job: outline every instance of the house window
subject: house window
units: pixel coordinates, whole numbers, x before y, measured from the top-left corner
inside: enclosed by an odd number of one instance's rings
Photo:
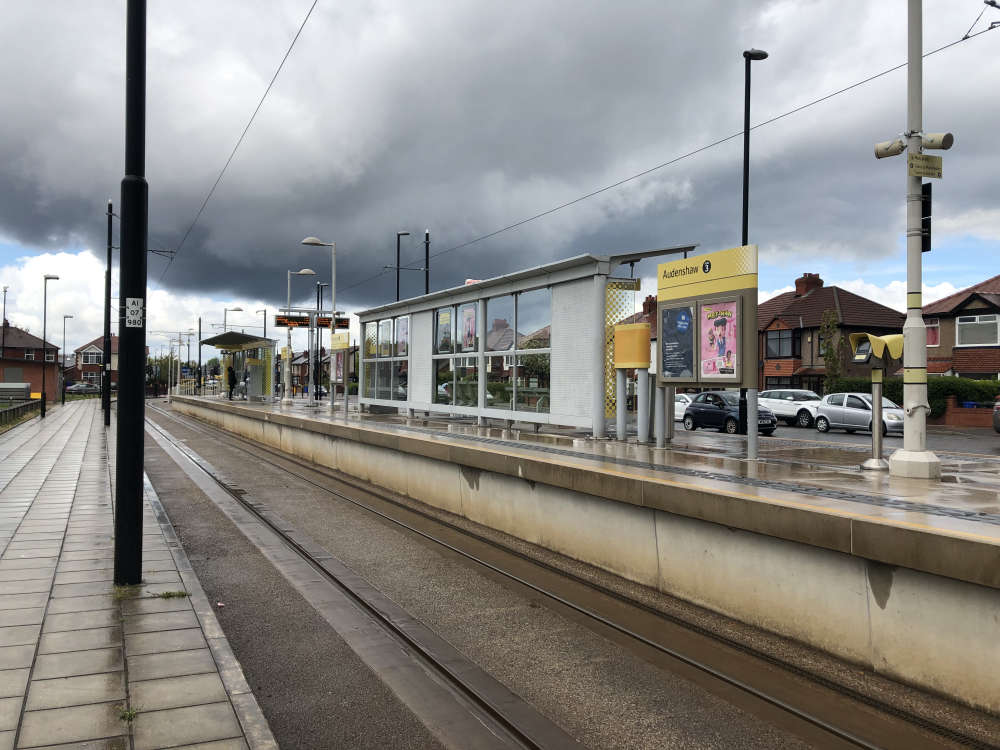
[[[100,352],[89,351],[82,354],[82,364],[102,364],[103,358],[103,352]]]
[[[936,347],[940,345],[940,327],[938,318],[925,318],[925,323],[927,334],[927,347]]]
[[[796,357],[800,356],[800,337],[798,332],[787,329],[782,330],[772,330],[766,332],[766,357],[770,359]]]
[[[1000,315],[994,314],[973,316],[962,316],[957,318],[956,333],[956,346],[987,346],[1000,344]]]
[[[84,382],[95,385],[100,385],[101,373],[99,372],[88,371],[83,373],[83,378]]]
[[[34,349],[30,348],[25,348],[24,353],[24,359],[34,361],[35,357]]]
[[[44,349],[45,359],[46,362],[55,362],[56,358],[55,350]]]

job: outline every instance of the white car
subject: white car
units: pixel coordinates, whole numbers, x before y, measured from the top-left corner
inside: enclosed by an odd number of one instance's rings
[[[683,421],[686,408],[692,402],[693,397],[687,394],[681,393],[675,393],[674,402],[674,421],[679,422]]]
[[[801,427],[813,427],[821,401],[821,397],[813,391],[801,389],[776,389],[763,391],[759,394],[758,401],[759,405],[770,409],[779,420],[783,420],[790,425],[797,425]]]

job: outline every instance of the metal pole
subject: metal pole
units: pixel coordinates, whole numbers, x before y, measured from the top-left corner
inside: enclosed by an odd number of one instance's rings
[[[626,438],[627,401],[626,394],[626,375],[625,370],[620,368],[616,370],[616,439],[623,442]]]
[[[648,370],[644,368],[640,368],[636,370],[637,388],[637,439],[640,444],[644,444],[648,442],[649,434],[649,409],[650,399]]]
[[[291,378],[291,371],[290,366],[292,346],[291,327],[290,320],[286,320],[287,345],[285,354],[283,358],[283,397],[281,403],[286,406],[290,406],[292,402],[290,386]],[[287,271],[287,291],[286,318],[290,316],[290,284],[291,270]]]
[[[400,299],[400,240],[403,233],[397,232],[396,235],[396,256],[395,260],[396,280],[396,298],[397,303]]]
[[[665,386],[656,385],[655,390],[654,417],[654,430],[655,444],[657,448],[665,448]]]
[[[315,385],[315,394],[312,394],[312,400],[320,400],[320,383],[322,376],[322,364],[321,360],[322,356],[322,344],[321,328],[319,324],[319,316],[322,309],[322,290],[323,284],[317,281],[317,315],[315,337],[316,335],[316,357],[318,361],[318,371],[315,375],[316,384]]]
[[[606,276],[598,274],[594,278],[592,305],[592,358],[590,363],[591,379],[591,395],[592,435],[594,439],[602,439],[606,436],[605,381],[605,320]]]
[[[6,299],[8,288],[6,285],[2,287],[3,299],[2,320],[0,320],[0,360],[5,356],[5,339],[7,323],[6,316]]]
[[[676,386],[667,386],[664,393],[665,401],[665,443],[671,443],[674,437],[676,422],[676,403],[675,398],[676,390]]]
[[[64,362],[58,362],[59,368],[61,399],[61,404],[65,406],[65,393],[64,370]],[[63,315],[63,327],[62,348],[58,357],[57,360],[64,359],[65,355],[66,323],[66,319],[74,316],[71,315]]]
[[[882,407],[882,387],[884,371],[880,369],[873,369],[872,376],[872,456],[861,464],[861,468],[867,470],[885,470],[889,468],[889,463],[883,457],[883,439],[882,428],[883,424]]]
[[[47,320],[47,283],[48,279],[47,276],[43,279],[43,307],[42,368],[41,400],[40,409],[40,417],[45,419],[46,413],[46,356],[47,336],[46,332]]]
[[[112,203],[109,199],[107,206],[107,257],[105,277],[104,324],[104,340],[102,370],[102,406],[104,413],[104,426],[110,426],[110,403],[111,379],[110,375],[112,356],[111,319],[111,276],[112,260],[113,208]]]
[[[337,330],[336,325],[336,261],[335,242],[331,242],[331,340],[330,367],[330,401],[329,408],[332,415],[334,411],[335,395],[333,353],[333,338]],[[347,384],[347,357],[345,348],[343,367],[344,389],[344,414],[346,422],[348,404]]]
[[[120,292],[126,311],[126,325],[120,327],[115,523],[115,549],[114,582],[118,585],[135,585],[141,581],[144,435],[144,354],[145,346],[148,221],[148,186],[144,177],[145,131],[146,0],[127,0],[125,174],[121,186],[121,211]]]
[[[201,339],[202,341],[201,316],[198,319],[198,359],[197,382],[197,394],[201,396],[201,390],[203,381],[202,362],[202,348]]]
[[[430,247],[430,238],[429,229],[425,231],[425,262],[424,266],[425,274],[425,294],[429,294],[429,259],[430,255],[429,251]]]
[[[921,178],[910,176],[907,165],[906,188],[907,210],[907,316],[903,327],[904,349],[903,407],[904,411],[904,449],[895,451],[889,461],[891,473],[896,476],[923,478],[939,478],[941,474],[940,459],[926,446],[926,420],[929,409],[927,390],[926,328],[922,316],[922,203]],[[907,149],[910,154],[919,154],[922,150],[922,0],[908,0],[908,90]]]

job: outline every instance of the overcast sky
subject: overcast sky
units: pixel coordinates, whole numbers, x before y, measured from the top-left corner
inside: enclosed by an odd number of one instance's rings
[[[403,263],[422,264],[423,229],[431,229],[432,253],[461,244],[741,130],[743,111],[743,48],[762,47],[771,57],[754,65],[752,122],[760,122],[906,60],[906,1],[688,2],[665,0],[486,2],[320,0],[220,186],[164,276],[165,260],[150,256],[150,331],[221,324],[223,306],[245,308],[230,319],[259,326],[258,309],[284,304],[286,269],[307,266],[328,277],[328,252],[298,245],[307,234],[338,242],[338,307],[355,310],[384,303],[395,295],[391,272],[365,282],[394,261],[395,232],[405,230]],[[118,205],[124,146],[124,2],[3,2],[0,30],[0,284],[9,285],[8,319],[41,332],[41,274],[61,274],[49,287],[49,339],[60,344],[62,314],[75,314],[66,331],[70,349],[101,334],[106,200]],[[905,69],[752,132],[750,238],[761,247],[761,297],[789,287],[805,270],[898,308],[904,299],[904,157],[875,161],[871,145],[905,129]],[[312,0],[150,2],[148,21],[147,177],[149,182],[150,248],[177,248],[304,17]],[[600,254],[695,242],[706,252],[740,244],[741,137],[566,209],[432,260],[432,290],[587,252]],[[928,299],[983,280],[1000,270],[999,153],[993,135],[1000,117],[1000,28],[926,59],[924,77],[925,129],[954,131],[955,147],[944,155],[944,178],[935,185],[934,253],[924,256]],[[983,8],[981,0],[925,0],[925,51],[961,38]],[[423,292],[422,273],[403,274],[403,296]],[[313,279],[296,279],[297,298],[314,299]],[[1000,20],[1000,12],[988,7],[973,32]],[[647,261],[636,270],[649,280],[656,269]]]

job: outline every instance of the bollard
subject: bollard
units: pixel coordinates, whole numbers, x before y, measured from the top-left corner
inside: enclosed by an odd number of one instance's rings
[[[758,423],[759,410],[758,407],[758,392],[756,388],[748,389],[747,406],[747,460],[758,460],[758,455],[759,434]]]
[[[627,403],[625,382],[626,376],[624,369],[616,369],[616,439],[625,441],[626,433]]]
[[[676,386],[667,386],[665,390],[665,404],[666,408],[665,413],[665,441],[670,444],[674,438],[676,422],[675,419],[676,403],[675,398]]]
[[[643,444],[647,443],[649,438],[649,399],[650,395],[649,390],[649,382],[648,371],[641,369],[637,369],[637,437],[638,443]]]

